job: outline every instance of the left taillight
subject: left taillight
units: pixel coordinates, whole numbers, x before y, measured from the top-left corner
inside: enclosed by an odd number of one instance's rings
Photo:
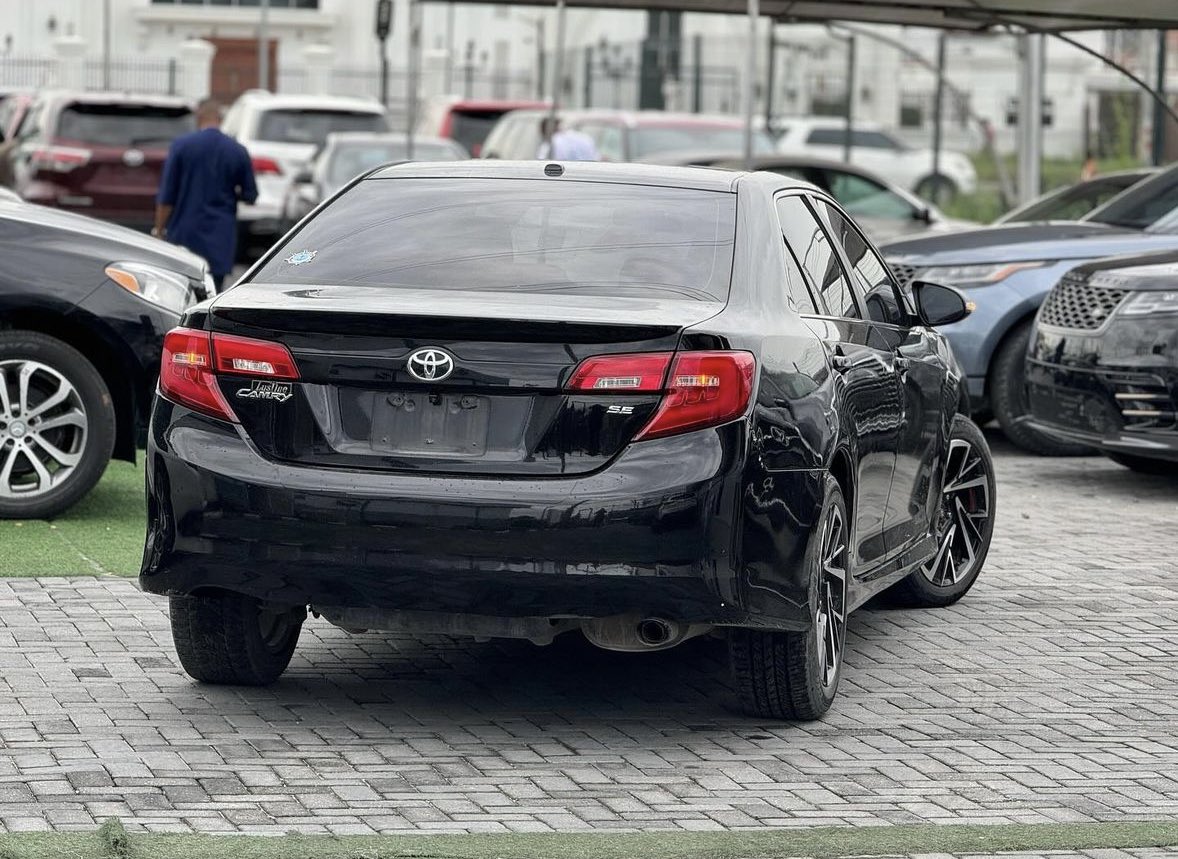
[[[161,394],[169,400],[215,418],[236,422],[237,417],[221,392],[217,379],[218,374],[277,380],[295,380],[299,378],[298,370],[288,349],[281,344],[178,327],[165,335],[159,383]]]

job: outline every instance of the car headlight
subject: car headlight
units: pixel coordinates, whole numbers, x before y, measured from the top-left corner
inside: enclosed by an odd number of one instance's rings
[[[1135,292],[1122,304],[1117,313],[1124,316],[1142,316],[1156,314],[1178,313],[1178,291],[1160,291],[1158,292]]]
[[[105,268],[106,275],[116,284],[142,299],[179,315],[194,301],[188,279],[185,275],[150,264],[135,262],[115,262]]]
[[[984,286],[999,283],[1019,271],[1038,268],[1049,264],[1045,261],[961,265],[953,266],[935,266],[925,270],[919,274],[918,279],[927,282],[953,286]]]

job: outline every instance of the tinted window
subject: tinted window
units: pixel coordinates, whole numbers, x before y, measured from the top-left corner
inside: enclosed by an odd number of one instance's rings
[[[1141,177],[1111,177],[1107,179],[1070,187],[1037,203],[1015,211],[1000,219],[1000,223],[1046,220],[1073,220],[1082,218],[1098,206],[1102,205],[1127,188],[1139,181]]]
[[[288,253],[282,250],[261,269],[256,279],[262,282],[359,284],[383,287],[597,295],[722,300],[728,295],[735,233],[735,195],[687,189],[545,180],[415,179],[370,179],[352,188],[290,239],[287,248],[317,252],[312,263],[295,266],[283,262]]]
[[[897,142],[881,132],[856,130],[852,128],[852,142],[855,147],[884,149],[895,150],[901,148]],[[845,146],[846,139],[846,128],[819,128],[811,131],[807,139],[809,144]]]
[[[854,216],[895,220],[913,220],[916,215],[916,208],[909,202],[886,187],[860,175],[833,170],[827,170],[824,185],[834,198],[850,213]]]
[[[452,118],[449,136],[458,142],[469,152],[476,154],[486,140],[492,129],[505,112],[501,110],[487,111],[466,111],[454,110],[452,114]]]
[[[830,239],[801,197],[791,196],[780,198],[777,203],[778,212],[786,242],[814,288],[821,293],[827,312],[835,316],[856,318],[860,316],[854,297]]]
[[[855,226],[837,209],[824,202],[818,202],[818,207],[832,234],[841,244],[851,265],[850,274],[854,287],[863,298],[868,317],[874,321],[899,326],[905,325],[908,319],[888,269]]]
[[[400,141],[352,143],[341,144],[335,148],[331,161],[326,170],[326,179],[329,185],[336,186],[342,185],[361,173],[388,162],[403,160],[407,157],[407,144]],[[422,161],[440,161],[457,160],[466,157],[451,146],[429,142],[414,142],[414,159]]]
[[[188,108],[122,104],[73,104],[65,107],[58,118],[56,136],[63,139],[80,141],[95,144],[124,147],[168,143],[178,136],[196,129],[195,118]]]
[[[653,125],[634,128],[631,132],[631,158],[640,158],[656,153],[686,150],[728,152],[738,152],[743,149],[744,129],[738,126],[723,126],[719,127],[694,124],[678,125]],[[774,145],[770,137],[763,131],[753,131],[754,152],[767,154],[774,152]]]
[[[310,144],[322,146],[328,134],[334,132],[378,132],[388,130],[384,116],[378,114],[337,111],[277,109],[264,112],[260,118],[257,139],[267,141]]]
[[[1086,220],[1137,229],[1145,229],[1178,208],[1178,169],[1170,169],[1129,189],[1093,213]]]

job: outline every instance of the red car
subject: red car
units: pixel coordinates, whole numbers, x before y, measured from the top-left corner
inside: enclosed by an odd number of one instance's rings
[[[39,94],[16,130],[7,158],[15,189],[27,200],[146,230],[152,225],[157,188],[171,140],[196,128],[192,105],[186,100],[168,96],[50,91]]]
[[[547,109],[548,103],[541,101],[500,100],[462,100],[446,98],[434,102],[428,106],[418,127],[418,132],[425,135],[452,139],[458,142],[474,157],[480,157],[483,145],[489,133],[502,116],[514,110]]]

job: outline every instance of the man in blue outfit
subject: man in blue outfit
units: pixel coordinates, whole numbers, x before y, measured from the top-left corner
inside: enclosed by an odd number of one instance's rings
[[[235,260],[237,231],[236,215],[238,200],[253,204],[258,196],[250,155],[243,146],[220,131],[220,105],[212,98],[201,101],[197,109],[198,130],[178,138],[172,143],[164,167],[158,194],[153,235],[186,247],[206,260],[216,288],[220,292],[225,277],[232,269]]]

